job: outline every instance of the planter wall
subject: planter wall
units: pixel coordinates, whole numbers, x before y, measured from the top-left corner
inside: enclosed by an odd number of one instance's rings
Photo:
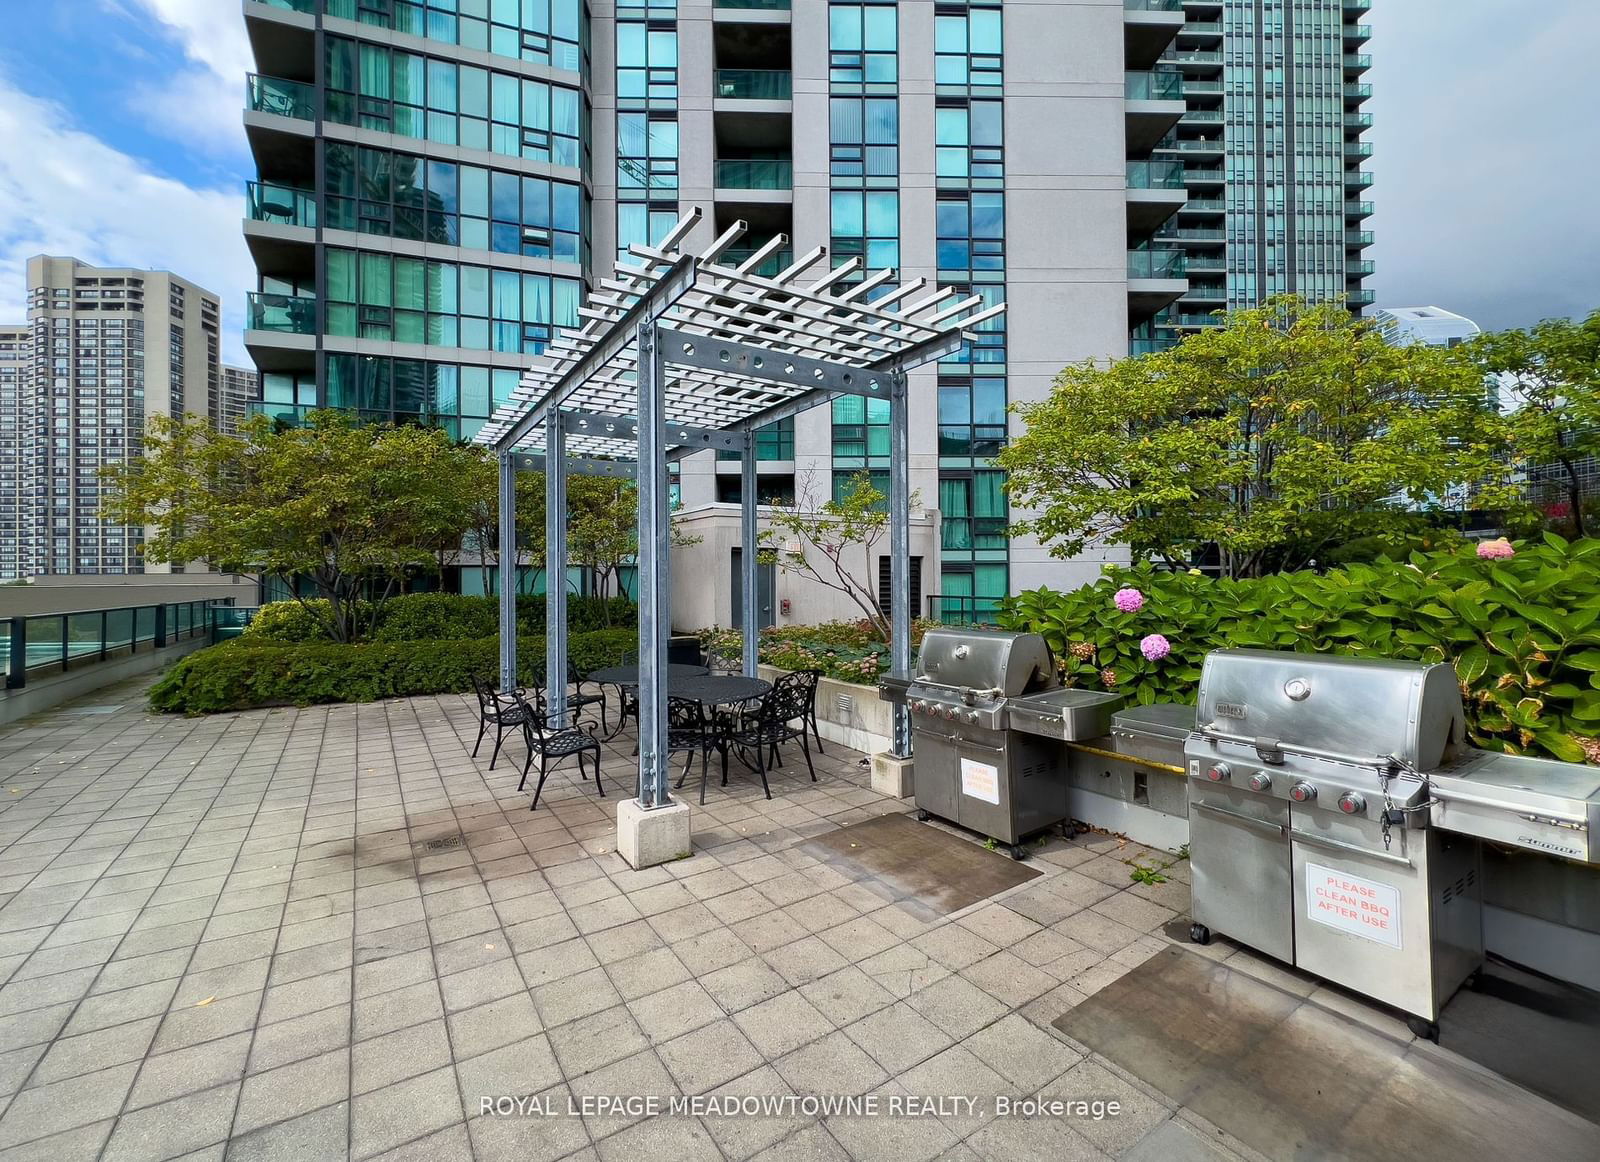
[[[891,706],[878,698],[877,687],[844,682],[824,677],[819,682],[816,704],[819,731],[824,741],[835,742],[868,755],[889,750],[892,736]],[[760,676],[770,681],[787,671],[763,663],[759,668]]]

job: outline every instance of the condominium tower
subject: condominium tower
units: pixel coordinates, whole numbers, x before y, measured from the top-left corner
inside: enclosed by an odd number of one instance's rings
[[[222,389],[220,365],[220,303],[217,295],[169,272],[92,266],[73,258],[38,256],[27,262],[27,328],[0,328],[0,345],[27,342],[20,373],[0,372],[0,422],[14,413],[16,420],[0,438],[0,491],[16,497],[15,556],[0,561],[0,569],[17,576],[167,572],[169,565],[146,566],[138,553],[145,530],[102,522],[102,468],[138,455],[147,419],[156,415],[209,414]],[[8,518],[0,511],[0,553],[9,553]],[[15,366],[14,351],[0,351],[0,366]],[[16,401],[11,404],[3,384],[16,383]]]
[[[23,450],[27,443],[24,433],[23,401],[31,398],[29,372],[31,354],[30,333],[26,325],[0,326],[0,582],[23,578],[23,546],[24,506],[21,472]]]
[[[1252,306],[1272,294],[1295,293],[1315,302],[1341,296],[1357,314],[1374,301],[1364,282],[1374,264],[1362,256],[1373,239],[1365,224],[1373,209],[1365,194],[1373,179],[1364,166],[1372,145],[1363,138],[1372,116],[1363,109],[1372,87],[1363,79],[1372,61],[1364,49],[1371,30],[1363,21],[1372,0],[1128,0],[1163,8],[1181,8],[1187,20],[1157,68],[1164,90],[1182,95],[1186,114],[1156,148],[1154,156],[1181,163],[1189,200],[1158,233],[1153,245],[1185,250],[1189,293],[1137,332],[1136,351],[1168,346],[1187,329],[1215,324],[1214,311]]]
[[[262,407],[289,423],[315,405],[350,408],[367,417],[441,424],[466,438],[507,398],[522,369],[634,245],[652,245],[691,207],[703,214],[685,249],[701,248],[738,221],[747,229],[728,259],[774,273],[824,247],[807,280],[850,262],[849,280],[882,267],[1010,304],[961,354],[913,377],[910,471],[930,532],[913,543],[918,611],[985,612],[1004,593],[1045,583],[1068,586],[1095,576],[1104,554],[1061,563],[1035,542],[1003,535],[1009,513],[993,457],[1019,422],[1007,405],[1043,397],[1065,363],[1125,356],[1132,335],[1188,290],[1182,247],[1152,240],[1186,200],[1181,161],[1157,155],[1187,108],[1158,65],[1186,18],[1176,0],[894,2],[884,0],[400,0],[242,0],[258,71],[249,81],[245,122],[259,172],[248,192],[244,230],[259,273],[245,342],[262,374]],[[873,402],[847,397],[762,434],[761,497],[824,501],[861,472],[887,476],[888,418]],[[680,465],[680,511],[714,522],[739,495],[737,464],[708,451]],[[728,622],[734,611],[730,560],[706,560],[693,607],[674,608],[680,624]],[[718,557],[737,548],[710,536],[697,551]]]

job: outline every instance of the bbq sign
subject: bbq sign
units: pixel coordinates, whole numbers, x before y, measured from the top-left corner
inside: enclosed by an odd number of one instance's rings
[[[1309,862],[1305,866],[1305,903],[1308,917],[1315,922],[1397,949],[1401,948],[1399,891],[1393,886]]]

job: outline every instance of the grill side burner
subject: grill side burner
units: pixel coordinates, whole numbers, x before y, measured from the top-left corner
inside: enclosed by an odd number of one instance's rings
[[[1213,928],[1296,966],[1408,1012],[1417,1034],[1436,1037],[1438,1011],[1464,980],[1481,966],[1483,953],[1477,843],[1430,828],[1428,772],[1462,752],[1463,716],[1457,679],[1449,666],[1247,650],[1223,650],[1209,655],[1203,668],[1195,730],[1185,750],[1190,796],[1194,938],[1205,943]]]
[[[1043,638],[1036,634],[973,630],[930,630],[923,639],[916,673],[905,694],[915,735],[915,798],[920,819],[935,815],[1008,844],[1015,859],[1023,858],[1022,838],[1064,820],[1067,808],[1065,756],[1056,735],[1041,737],[1012,729],[1010,708],[1029,696],[1059,689],[1055,663]]]

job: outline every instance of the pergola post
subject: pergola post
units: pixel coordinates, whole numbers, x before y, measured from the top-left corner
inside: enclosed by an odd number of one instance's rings
[[[566,584],[567,562],[566,457],[561,408],[554,407],[545,416],[545,488],[546,688],[546,702],[550,725],[559,729],[566,725],[567,671],[568,654]]]
[[[646,320],[637,327],[638,451],[637,455],[639,634],[639,778],[638,799],[641,807],[652,810],[670,805],[667,742],[667,656],[670,625],[669,508],[665,414],[665,363],[655,320]]]
[[[508,448],[499,454],[499,501],[498,510],[499,532],[499,585],[500,627],[499,645],[500,659],[500,689],[508,694],[517,687],[516,609],[518,552],[516,530],[516,460],[514,450]]]
[[[911,638],[909,525],[910,506],[908,452],[908,415],[907,378],[904,370],[898,368],[892,373],[890,388],[890,489],[889,493],[891,674],[898,678],[910,678]],[[911,755],[911,736],[909,714],[903,703],[892,706],[892,754],[903,758]]]
[[[741,549],[742,647],[743,673],[748,677],[757,677],[759,647],[758,550],[756,437],[752,430],[744,433],[745,442],[741,462]]]

